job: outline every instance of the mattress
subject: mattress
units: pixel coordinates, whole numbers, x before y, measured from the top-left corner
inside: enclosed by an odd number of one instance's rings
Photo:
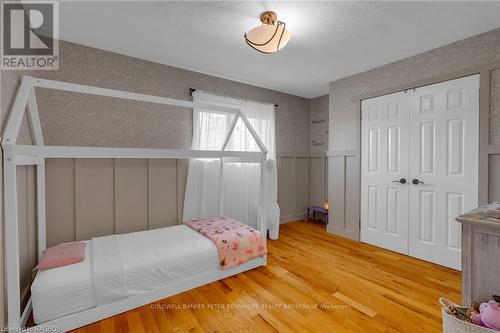
[[[98,241],[107,243],[106,238],[113,238],[117,245],[120,255],[109,259],[120,261],[124,272],[124,282],[116,282],[125,284],[126,296],[128,297],[159,288],[178,281],[220,271],[218,253],[214,244],[208,239],[184,225],[175,226],[114,236],[99,237]],[[73,265],[41,271],[37,275],[31,287],[32,296],[34,321],[38,324],[66,315],[82,311],[99,305],[99,295],[95,294],[103,287],[95,272],[96,258],[92,259],[92,242],[98,243],[95,238],[86,245],[86,257],[84,261]]]
[[[38,272],[32,284],[31,291],[34,321],[38,324],[62,316],[92,308],[96,305],[92,281],[91,264],[91,249],[90,242],[86,241],[85,258],[82,262],[66,266],[46,270]]]

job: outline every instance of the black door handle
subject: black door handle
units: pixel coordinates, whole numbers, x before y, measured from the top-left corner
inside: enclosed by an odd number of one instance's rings
[[[408,181],[404,178],[400,178],[402,179],[396,180],[391,181],[394,183],[399,183],[404,184]]]
[[[412,184],[416,185],[420,184],[424,184],[424,182],[419,180],[415,178],[413,179],[412,180]]]

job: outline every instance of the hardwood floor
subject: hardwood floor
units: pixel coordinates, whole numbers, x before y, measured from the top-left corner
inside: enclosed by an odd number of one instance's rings
[[[282,332],[441,332],[439,297],[444,296],[454,301],[459,302],[460,276],[459,272],[428,263],[369,245],[352,241],[326,233],[325,226],[308,222],[294,222],[281,226],[279,241],[269,241],[268,265],[160,301],[81,328],[77,332]]]

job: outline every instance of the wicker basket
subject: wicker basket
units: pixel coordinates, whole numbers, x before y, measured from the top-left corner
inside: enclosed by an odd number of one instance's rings
[[[458,305],[444,298],[440,298],[440,302],[443,306],[442,310],[443,332],[446,333],[499,333],[499,331],[494,330],[476,325],[463,321],[450,314],[446,310],[446,306],[449,305],[457,307]]]

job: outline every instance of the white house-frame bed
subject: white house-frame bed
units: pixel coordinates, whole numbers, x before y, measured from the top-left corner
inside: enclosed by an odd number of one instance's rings
[[[20,285],[19,243],[17,207],[17,189],[16,172],[17,166],[26,165],[36,166],[37,229],[38,253],[39,259],[46,247],[45,204],[45,158],[138,158],[155,159],[170,158],[174,159],[203,158],[218,158],[221,162],[220,175],[219,212],[222,217],[224,211],[223,198],[223,163],[228,162],[251,163],[261,163],[261,173],[259,207],[263,206],[265,202],[264,178],[267,150],[241,109],[224,107],[149,95],[24,76],[6,125],[2,142],[4,158],[4,193],[6,278],[8,317],[8,328],[24,328],[31,311],[31,297],[21,314]],[[220,150],[186,150],[164,149],[114,148],[88,147],[50,146],[44,145],[42,132],[35,94],[35,87],[117,98],[182,107],[187,109],[200,108],[220,112],[236,114]],[[67,331],[114,315],[229,276],[266,264],[266,256],[264,255],[227,270],[206,274],[201,277],[178,282],[160,288],[62,317],[40,324],[38,328],[47,327],[56,328]],[[241,118],[259,147],[260,152],[230,151],[225,150],[239,118]],[[27,117],[34,145],[20,145],[16,144],[26,107],[28,107]],[[265,209],[259,209],[258,228],[265,236],[267,232]]]

